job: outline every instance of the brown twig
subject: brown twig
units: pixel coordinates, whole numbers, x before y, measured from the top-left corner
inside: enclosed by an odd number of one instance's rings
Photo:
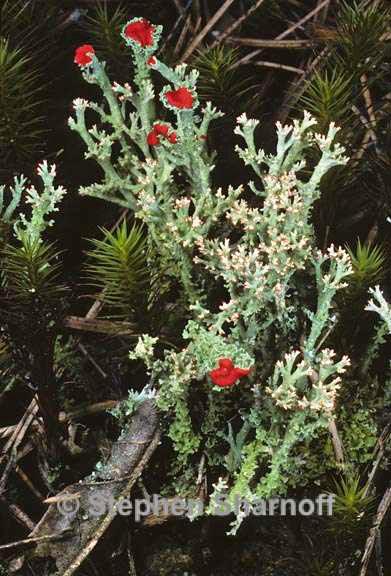
[[[185,12],[185,10],[180,1],[181,0],[173,0],[173,2],[175,5],[180,15],[183,16]]]
[[[371,126],[370,122],[360,111],[354,104],[351,108],[352,110],[359,118],[366,130],[361,144],[358,148],[354,154],[352,154],[351,160],[354,161],[360,160],[365,151],[368,146],[370,141],[377,143],[377,138],[375,133]]]
[[[174,55],[177,55],[180,51],[182,47],[185,40],[187,34],[191,26],[191,15],[189,15],[186,20],[184,25],[182,29],[176,45],[174,51]]]
[[[319,64],[321,62],[325,60],[329,52],[329,48],[324,48],[308,65],[304,74],[293,83],[288,93],[285,97],[282,105],[279,110],[277,119],[283,124],[286,122],[289,112],[305,91],[308,78]]]
[[[129,565],[128,568],[128,572],[129,576],[137,576],[137,574],[132,552],[131,548],[131,535],[129,530],[127,537],[127,553]]]
[[[258,9],[265,0],[257,0],[257,2],[251,7],[239,18],[231,25],[221,34],[219,34],[218,38],[213,42],[210,48],[214,48],[222,42],[231,35],[233,31],[237,29],[250,15]]]
[[[81,508],[88,506],[91,496],[94,492],[101,497],[108,497],[111,493],[117,502],[130,494],[132,488],[144,469],[160,441],[160,432],[158,426],[158,417],[155,405],[152,401],[145,401],[137,411],[132,421],[131,428],[121,444],[114,444],[110,458],[105,468],[108,474],[113,474],[112,480],[120,479],[129,476],[129,480],[120,484],[113,484],[109,487],[98,487],[94,489],[79,483],[73,485],[66,490],[67,493],[81,492]],[[82,517],[73,535],[64,542],[56,542],[48,546],[44,544],[45,554],[53,556],[56,560],[58,569],[62,576],[72,576],[95,547],[117,514],[117,510],[114,505],[105,515],[99,518]],[[67,526],[71,527],[72,519],[64,520],[56,504],[52,504],[31,535],[35,537],[62,530]],[[39,557],[44,550],[39,545],[35,552]],[[130,443],[126,447],[126,438]],[[139,440],[137,444],[133,444],[135,440]]]
[[[383,430],[377,442],[374,452],[374,457],[377,456],[374,462],[366,484],[364,492],[364,496],[368,495],[372,487],[376,474],[385,451],[386,443],[391,431],[391,424],[388,424]]]
[[[305,16],[286,30],[277,36],[274,40],[282,40],[293,32],[300,27],[314,16],[328,4],[329,0],[323,0],[316,8],[311,11]],[[248,54],[236,62],[233,67],[237,67],[243,64],[250,62],[253,58],[261,53],[263,49],[258,49]]]
[[[330,420],[328,427],[331,437],[335,455],[338,464],[344,465],[344,458],[343,445],[338,432],[337,426],[335,420]]]
[[[318,22],[323,23],[326,21],[328,13],[330,6],[330,1],[315,15],[314,20],[314,21]],[[318,6],[321,2],[321,0],[318,0]]]
[[[8,509],[17,522],[24,527],[31,531],[35,529],[35,524],[28,516],[25,512],[20,509],[17,505],[9,503],[6,498],[2,495],[0,495],[0,500]]]
[[[361,159],[369,145],[371,140],[371,128],[368,128],[366,132],[365,133],[360,145],[354,154],[352,154],[351,158],[351,162],[357,162]]]
[[[391,487],[389,487],[384,494],[377,511],[374,524],[371,530],[367,540],[364,552],[362,558],[362,567],[360,572],[360,576],[366,576],[372,554],[376,541],[380,534],[380,528],[383,521],[388,511],[391,506]]]
[[[15,431],[18,425],[16,423],[15,425],[11,425],[6,427],[0,428],[0,439],[4,439],[7,438],[12,435]]]
[[[229,39],[230,42],[241,45],[253,47],[267,48],[284,49],[305,49],[314,46],[314,40],[282,40],[274,39],[274,40],[243,37],[236,37],[234,36]]]
[[[58,540],[71,532],[71,530],[67,529],[63,533],[59,534],[49,535],[38,537],[33,537],[3,545],[0,546],[0,550],[7,550],[27,545],[39,543],[47,541]]]
[[[371,127],[376,127],[377,123],[375,114],[374,109],[372,97],[369,88],[367,75],[363,74],[360,79],[361,84],[363,89],[363,95],[365,103],[366,108],[371,125]],[[371,137],[375,144],[377,144],[377,138],[376,134],[373,129],[371,132]]]
[[[235,0],[226,0],[223,4],[215,13],[206,25],[202,29],[192,41],[180,60],[180,63],[185,62],[197,48],[200,44],[204,38],[213,27],[224,14]]]
[[[16,427],[11,437],[5,446],[2,451],[3,456],[0,461],[1,462],[4,456],[12,447],[15,448],[19,445],[23,438],[29,426],[36,416],[38,410],[38,406],[36,396],[34,397],[24,414],[18,425]]]
[[[35,418],[38,410],[38,405],[35,397],[34,397],[19,423],[8,441],[2,451],[2,455],[0,459],[1,464],[7,457],[8,459],[7,463],[0,479],[0,494],[4,491],[8,478],[16,462],[16,455],[18,446],[20,445],[30,425]]]
[[[101,320],[84,317],[69,316],[65,318],[64,325],[68,328],[80,331],[92,332],[105,334],[114,336],[125,335],[130,335],[135,336],[134,325],[128,322],[114,322],[107,320]]]
[[[31,480],[28,476],[20,467],[21,466],[16,466],[15,468],[15,472],[37,498],[38,500],[43,501],[44,497],[41,493],[35,486]]]
[[[197,19],[195,24],[193,28],[193,33],[196,34],[197,34],[201,26],[202,20],[201,16],[200,15]]]
[[[109,401],[104,401],[80,407],[74,410],[67,413],[61,412],[60,411],[59,420],[62,424],[76,419],[95,414],[108,410],[115,407],[120,401],[114,400],[107,400]],[[17,426],[17,425],[10,426],[0,429],[0,438],[5,438],[13,434]]]
[[[264,67],[269,68],[285,70],[286,71],[301,75],[305,74],[304,70],[300,68],[295,67],[278,63],[266,61],[257,61],[253,63],[256,66]]]
[[[101,376],[102,376],[105,380],[108,376],[88,351],[83,344],[79,342],[78,346],[80,350],[83,354],[90,362]]]
[[[103,412],[113,408],[121,401],[113,400],[109,400],[80,407],[74,410],[67,413],[60,413],[60,420],[64,422],[75,420],[82,417],[89,416]]]

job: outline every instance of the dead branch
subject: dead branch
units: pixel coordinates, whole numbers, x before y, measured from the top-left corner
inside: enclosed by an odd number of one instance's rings
[[[257,66],[270,68],[283,70],[297,74],[302,75],[306,73],[300,68],[295,67],[278,63],[274,62],[264,61],[260,60],[253,63],[254,66]]]
[[[187,50],[186,50],[179,63],[185,62],[197,48],[200,44],[204,38],[213,27],[221,18],[235,0],[226,0],[220,8],[216,12],[204,27],[197,35],[193,40]]]
[[[183,16],[185,10],[180,1],[181,0],[173,0],[173,2],[175,5],[180,15]]]
[[[7,462],[0,479],[0,494],[4,491],[8,478],[11,473],[16,461],[17,448],[21,443],[29,427],[35,418],[38,411],[38,403],[35,396],[23,416],[19,423],[16,427],[10,438],[3,449],[0,459],[0,464],[7,460]]]
[[[330,420],[328,427],[331,437],[335,455],[337,463],[343,465],[344,463],[344,458],[343,447],[342,442],[340,438],[335,420]]]
[[[38,490],[29,477],[20,467],[21,466],[15,466],[15,472],[30,490],[37,498],[38,500],[43,501],[44,497],[40,491]]]
[[[64,423],[88,416],[100,413],[104,411],[109,410],[113,408],[117,405],[120,400],[110,400],[79,407],[68,413],[60,412],[59,419],[60,423]],[[0,429],[0,439],[5,438],[13,434],[17,426],[18,425],[14,425]]]
[[[286,96],[276,118],[283,124],[285,123],[289,113],[294,104],[297,103],[300,98],[305,91],[309,77],[319,64],[326,59],[329,53],[330,49],[327,47],[320,52],[320,54],[310,61],[303,75],[298,78],[292,85]]]
[[[174,55],[177,55],[180,51],[181,50],[185,40],[187,34],[191,26],[191,15],[189,15],[185,21],[185,23],[182,29],[176,45],[174,51]]]
[[[229,42],[245,46],[264,48],[285,49],[304,49],[312,47],[314,44],[314,40],[280,40],[276,39],[272,40],[264,39],[251,38],[241,37],[230,37]]]
[[[29,538],[22,540],[3,545],[0,546],[0,550],[8,550],[19,547],[46,541],[53,540],[57,540],[63,537],[71,532],[71,530],[64,530],[63,534],[57,535],[50,535],[39,537],[33,538]]]
[[[286,30],[277,36],[274,40],[276,41],[280,41],[288,36],[297,29],[299,28],[305,23],[312,18],[319,12],[328,4],[329,0],[325,0],[305,16]],[[237,61],[233,67],[235,68],[241,65],[252,61],[254,57],[258,55],[262,52],[262,48],[258,48]]]
[[[24,511],[23,511],[16,505],[8,502],[4,495],[0,495],[0,502],[6,507],[17,522],[22,526],[30,531],[35,529],[35,524]]]
[[[375,546],[376,541],[380,534],[380,528],[383,521],[391,505],[391,487],[389,487],[384,494],[377,511],[374,524],[371,530],[367,540],[363,556],[362,557],[362,567],[360,572],[360,576],[366,576],[373,550]]]
[[[147,400],[141,406],[134,416],[128,433],[113,445],[110,458],[105,467],[103,476],[106,482],[97,484],[93,486],[84,481],[72,485],[67,488],[59,495],[61,501],[65,498],[77,498],[80,505],[78,516],[65,515],[61,513],[57,502],[52,504],[31,534],[29,538],[39,538],[49,535],[63,535],[64,530],[72,529],[71,533],[60,541],[42,541],[38,543],[32,554],[40,557],[53,557],[62,576],[71,576],[92,551],[117,514],[115,506],[110,508],[104,516],[96,517],[87,515],[92,497],[96,497],[102,502],[115,502],[130,494],[132,488],[150,459],[160,440],[157,411],[153,400]]]
[[[84,317],[69,316],[65,318],[64,324],[68,328],[80,331],[92,332],[105,334],[113,336],[126,335],[130,335],[135,336],[135,326],[129,322],[114,322],[110,321]]]
[[[367,481],[365,488],[364,495],[367,496],[371,489],[378,469],[381,461],[385,452],[386,442],[391,432],[391,424],[388,424],[383,430],[379,438],[375,447],[374,454],[374,458],[376,457]]]
[[[239,18],[221,34],[217,38],[212,44],[210,48],[213,48],[228,38],[232,33],[235,30],[248,19],[250,15],[258,9],[265,0],[257,0],[257,2],[251,7]]]
[[[36,396],[35,395],[19,423],[16,427],[11,437],[5,446],[2,451],[3,456],[0,459],[0,464],[3,459],[6,453],[12,448],[16,449],[21,442],[28,428],[36,416],[38,409],[38,405]]]
[[[101,376],[105,379],[108,377],[106,373],[104,371],[92,356],[81,342],[78,343],[78,348],[94,367]]]

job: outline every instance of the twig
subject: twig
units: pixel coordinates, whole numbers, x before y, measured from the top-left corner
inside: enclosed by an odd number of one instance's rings
[[[91,486],[82,481],[71,485],[64,489],[61,495],[56,495],[62,499],[79,496],[80,510],[89,510],[91,499],[94,495],[104,499],[108,502],[112,497],[116,503],[130,494],[135,483],[142,473],[150,458],[160,442],[159,418],[156,406],[153,400],[146,400],[138,409],[132,419],[129,429],[112,447],[110,456],[105,465],[105,477],[111,479],[112,483],[105,486]],[[57,502],[51,504],[30,536],[36,537],[63,532],[64,528],[72,528],[72,534],[64,541],[44,543],[37,546],[32,553],[35,557],[52,556],[56,561],[58,572],[63,576],[72,576],[95,547],[104,533],[107,529],[118,512],[117,506],[110,506],[104,516],[98,517],[82,514],[77,517],[62,514]],[[124,477],[130,477],[125,482]]]
[[[14,466],[15,462],[15,455],[14,451],[12,451],[10,456],[6,456],[8,457],[8,461],[5,467],[2,475],[0,479],[0,494],[1,494],[5,491],[5,487],[8,479]]]
[[[196,34],[199,30],[201,26],[202,20],[201,16],[200,15],[197,19],[195,24],[193,28],[193,33]]]
[[[265,61],[259,61],[252,63],[256,66],[271,68],[284,70],[286,71],[295,73],[300,75],[305,74],[304,70],[301,69],[296,67],[291,66],[273,62]]]
[[[329,48],[324,48],[310,63],[305,71],[305,74],[298,78],[296,82],[293,82],[288,94],[284,99],[284,101],[279,111],[277,119],[283,124],[285,123],[288,115],[292,107],[299,99],[306,89],[308,79],[311,74],[318,65],[321,62],[325,60],[329,52]]]
[[[127,553],[129,565],[129,576],[137,576],[136,569],[133,557],[131,550],[131,537],[130,532],[128,532],[127,545]]]
[[[355,161],[356,162],[360,160],[364,154],[366,149],[367,149],[371,140],[371,128],[368,128],[359,147],[355,153],[351,155],[351,162]]]
[[[377,538],[380,533],[380,527],[391,505],[391,487],[389,487],[384,494],[382,499],[380,503],[376,514],[376,518],[367,540],[364,553],[362,557],[362,567],[359,576],[366,576],[375,543]]]
[[[354,104],[351,108],[354,113],[358,116],[361,122],[366,129],[363,140],[362,140],[361,144],[355,153],[351,157],[352,161],[361,159],[361,158],[365,151],[368,145],[371,140],[376,144],[377,142],[377,138],[375,133],[371,126],[370,122],[360,111]]]
[[[378,532],[376,536],[375,548],[376,550],[376,560],[377,572],[378,576],[384,576],[384,571],[382,559],[382,540],[380,532]]]
[[[16,423],[15,425],[11,425],[0,429],[0,439],[8,438],[10,436],[14,433],[18,425]]]
[[[60,412],[59,419],[60,423],[64,423],[83,417],[99,413],[103,411],[108,410],[115,407],[120,401],[114,400],[109,400],[96,403],[81,407],[67,413]],[[0,438],[3,437],[4,438],[10,436],[15,430],[17,425],[10,426],[0,429]]]
[[[330,0],[323,9],[315,15],[314,20],[315,21],[323,23],[326,21],[328,12],[330,5]],[[318,6],[321,1],[322,0],[318,0]]]
[[[281,40],[275,39],[273,40],[242,37],[236,37],[234,36],[229,39],[230,42],[241,45],[248,46],[264,48],[287,49],[305,49],[314,46],[314,40]]]
[[[344,465],[344,458],[343,447],[342,442],[339,435],[335,420],[331,420],[329,423],[328,428],[331,435],[332,442],[336,459],[339,464]]]
[[[23,438],[29,426],[35,417],[38,411],[38,406],[36,396],[34,397],[24,414],[18,425],[17,425],[13,434],[3,449],[2,452],[3,455],[9,451],[11,447],[15,448],[19,445]],[[2,460],[3,456],[0,460],[0,463]]]
[[[294,24],[275,38],[274,40],[282,40],[293,32],[298,28],[300,28],[303,24],[309,20],[319,12],[330,0],[324,0],[319,5],[300,20]],[[250,61],[256,56],[261,53],[262,49],[258,49],[248,54],[236,62],[233,67],[237,67]]]
[[[185,40],[187,34],[191,26],[191,15],[188,15],[188,16],[183,27],[174,50],[174,55],[177,55],[181,49]]]
[[[113,508],[105,517],[99,525],[97,530],[92,538],[80,552],[63,574],[63,576],[72,576],[82,563],[89,555],[112,522],[117,513],[117,512],[114,506]],[[158,431],[154,437],[154,438],[136,467],[131,478],[121,494],[126,496],[148,462],[152,454],[155,450],[160,440],[160,435]]]
[[[43,501],[44,497],[35,486],[27,475],[20,467],[21,466],[16,466],[15,468],[15,472],[28,487],[38,499],[38,500]]]
[[[164,53],[166,47],[171,41],[173,37],[179,26],[180,26],[186,15],[186,13],[191,6],[192,0],[190,0],[177,19],[170,32],[163,42],[160,46],[156,54],[157,55]],[[185,23],[182,27],[181,36],[183,32],[183,29],[188,21],[191,28],[191,15],[189,15],[185,22]]]
[[[360,79],[361,84],[363,89],[363,95],[369,119],[372,127],[376,127],[377,123],[372,99],[368,84],[368,80],[367,75],[363,74]],[[373,129],[371,132],[371,137],[375,144],[377,144],[377,138],[376,134]]]
[[[185,11],[184,8],[181,3],[180,0],[173,0],[173,2],[175,5],[180,15],[183,16]]]
[[[200,44],[204,38],[222,16],[226,12],[229,7],[235,0],[226,0],[223,4],[216,12],[209,21],[193,40],[188,48],[180,60],[180,64],[181,63],[187,60]]]
[[[0,546],[0,550],[7,550],[18,547],[31,544],[60,539],[67,534],[68,534],[72,531],[67,529],[60,534],[47,535],[45,536],[28,538],[23,540],[18,541],[3,545]]]
[[[372,486],[374,479],[382,458],[384,454],[386,442],[387,439],[390,434],[391,428],[391,424],[388,424],[383,430],[377,442],[374,452],[374,457],[377,452],[377,456],[370,473],[368,477],[367,483],[366,483],[364,492],[364,496],[367,496]]]
[[[17,505],[9,503],[3,495],[0,495],[0,500],[9,510],[16,521],[24,527],[31,531],[35,529],[35,523],[29,518],[25,512],[20,509]]]
[[[34,397],[11,437],[8,441],[2,452],[2,456],[0,459],[0,463],[4,461],[5,458],[9,458],[7,464],[0,479],[0,494],[4,489],[9,476],[16,461],[16,454],[18,446],[20,445],[30,425],[35,418],[38,410],[38,405],[35,397]],[[11,456],[7,453],[11,450]]]
[[[119,335],[131,335],[135,336],[134,325],[128,322],[114,322],[107,320],[103,320],[84,317],[69,316],[65,318],[64,325],[68,328],[76,330],[99,333],[118,336]]]
[[[201,9],[200,0],[193,0],[191,5],[192,11],[192,15],[195,21],[195,25],[193,26],[192,27],[193,34],[196,34],[199,28],[200,24],[202,20],[201,13]]]
[[[198,470],[197,483],[196,481],[197,486],[200,486],[201,485],[204,474],[205,460],[205,454],[203,453],[201,458]]]
[[[237,29],[253,12],[258,9],[265,0],[257,0],[257,2],[251,7],[239,18],[221,34],[220,34],[216,40],[212,43],[211,48],[215,47],[222,42],[229,36],[231,35],[233,31]]]
[[[67,413],[60,413],[60,421],[65,422],[75,420],[82,417],[89,416],[95,414],[114,408],[120,401],[114,400],[109,400],[80,407],[74,410]]]
[[[84,355],[91,363],[102,377],[106,379],[107,375],[95,360],[88,351],[83,344],[79,342],[78,347],[80,350]]]

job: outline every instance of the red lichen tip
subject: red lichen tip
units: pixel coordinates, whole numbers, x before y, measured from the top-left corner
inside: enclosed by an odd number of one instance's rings
[[[169,127],[167,125],[158,123],[154,125],[153,130],[154,130],[156,134],[165,136],[166,138],[167,136],[169,131]]]
[[[168,139],[171,144],[176,144],[177,142],[177,134],[175,132],[171,132],[168,136]]]
[[[175,144],[177,141],[177,136],[175,132],[169,132],[170,129],[168,125],[160,123],[156,123],[148,134],[147,137],[147,141],[150,146],[155,146],[160,144],[160,137],[162,137],[168,141],[172,144]]]
[[[155,66],[157,64],[157,60],[155,56],[152,56],[148,58],[147,63],[148,66]]]
[[[127,38],[132,40],[144,48],[148,47],[153,46],[154,40],[153,36],[155,28],[148,20],[144,19],[140,19],[129,23],[124,30],[124,34]]]
[[[147,138],[147,143],[151,146],[155,146],[160,144],[160,140],[159,137],[154,130],[152,130],[148,133]]]
[[[182,87],[175,90],[165,92],[165,96],[167,101],[171,106],[180,109],[192,109],[194,102],[194,98],[192,93],[187,87]]]
[[[82,66],[90,65],[92,61],[92,57],[95,53],[93,46],[89,44],[84,45],[80,46],[75,50],[74,61],[77,65]]]
[[[247,369],[243,368],[235,367],[232,360],[228,358],[222,358],[218,360],[219,368],[210,371],[209,375],[211,379],[214,384],[220,387],[230,387],[234,385],[239,379],[249,374],[251,369]]]

